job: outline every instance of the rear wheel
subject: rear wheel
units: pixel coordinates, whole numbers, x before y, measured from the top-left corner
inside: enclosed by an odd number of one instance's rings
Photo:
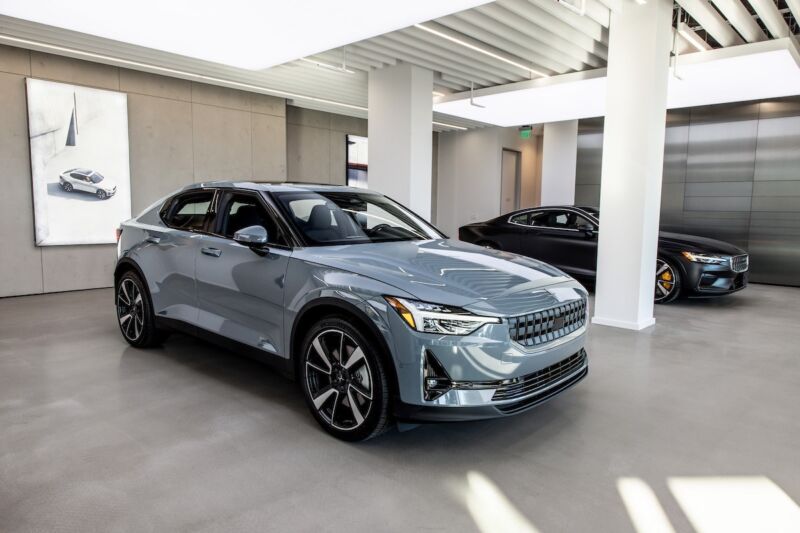
[[[73,186],[68,182],[64,182],[63,184],[63,188],[65,192],[72,192],[73,190]]]
[[[654,300],[656,304],[668,303],[676,299],[680,293],[681,285],[681,281],[679,271],[670,263],[664,259],[658,257],[656,268],[655,293]]]
[[[140,347],[148,347],[157,346],[167,338],[168,332],[157,328],[148,290],[135,272],[129,271],[122,275],[116,286],[116,307],[119,327],[126,341],[133,346]]]
[[[321,320],[310,329],[303,342],[300,374],[301,384],[307,404],[316,420],[327,432],[340,439],[348,441],[358,441],[370,439],[383,433],[390,427],[389,408],[389,385],[376,344],[353,327],[342,317],[329,317]]]

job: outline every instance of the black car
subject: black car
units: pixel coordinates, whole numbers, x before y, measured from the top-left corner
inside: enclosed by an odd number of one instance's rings
[[[554,206],[519,210],[488,221],[461,226],[458,237],[463,241],[525,255],[548,263],[579,279],[593,281],[596,275],[599,211],[592,207],[570,206]],[[724,295],[743,289],[748,283],[749,256],[746,252],[728,243],[703,237],[672,233],[659,232],[655,293],[655,303],[670,302],[682,294],[697,297]]]

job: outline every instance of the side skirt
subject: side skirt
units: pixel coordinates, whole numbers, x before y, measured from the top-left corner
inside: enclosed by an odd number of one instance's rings
[[[294,366],[290,360],[258,349],[188,323],[179,320],[156,316],[156,326],[159,328],[183,333],[200,339],[220,347],[228,351],[254,359],[267,365],[291,380],[295,379]]]

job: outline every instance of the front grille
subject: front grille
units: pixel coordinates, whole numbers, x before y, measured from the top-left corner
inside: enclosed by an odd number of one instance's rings
[[[586,299],[576,300],[548,309],[508,319],[510,336],[513,340],[526,347],[538,346],[569,334],[583,326],[586,320]]]
[[[543,369],[516,379],[512,383],[504,385],[497,389],[493,396],[492,401],[517,399],[535,393],[552,385],[569,376],[585,366],[587,357],[585,350],[581,349],[580,351],[554,364]]]
[[[747,271],[749,267],[749,255],[743,254],[744,255],[732,256],[730,259],[730,264],[733,271],[738,273]]]

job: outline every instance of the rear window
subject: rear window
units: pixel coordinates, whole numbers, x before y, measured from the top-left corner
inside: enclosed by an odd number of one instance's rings
[[[207,213],[213,197],[213,191],[203,191],[205,192],[194,193],[181,196],[173,200],[166,215],[165,222],[168,226],[189,231],[201,230],[204,226]]]

